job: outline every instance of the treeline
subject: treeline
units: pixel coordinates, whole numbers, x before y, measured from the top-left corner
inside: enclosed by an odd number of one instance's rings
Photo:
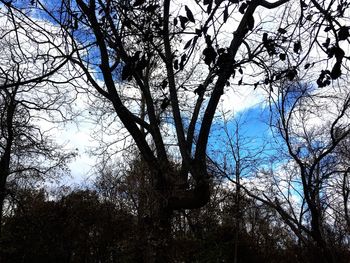
[[[153,224],[151,212],[152,198],[146,197],[150,190],[144,173],[133,170],[120,179],[109,174],[100,175],[90,188],[60,189],[55,195],[44,189],[37,190],[29,188],[18,190],[8,203],[12,208],[4,218],[1,241],[1,259],[3,263],[30,262],[107,262],[142,262],[147,256],[149,243],[158,240],[148,240],[148,228]],[[310,247],[300,241],[290,230],[276,210],[241,193],[238,205],[236,192],[217,183],[211,185],[213,196],[208,205],[200,209],[177,211],[173,216],[171,227],[171,242],[168,252],[173,262],[302,262],[323,262],[321,256]],[[327,243],[331,244],[334,258],[338,262],[348,262],[350,255],[348,244],[336,238],[330,228]]]

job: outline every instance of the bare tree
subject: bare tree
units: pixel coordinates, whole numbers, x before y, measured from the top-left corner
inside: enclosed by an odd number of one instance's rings
[[[247,138],[240,137],[238,126],[225,126],[224,130],[227,134],[229,150],[225,151],[226,158],[216,156],[217,167],[220,173],[236,184],[236,194],[240,190],[251,197],[274,209],[299,240],[300,248],[307,247],[311,256],[315,260],[329,262],[336,262],[340,260],[341,250],[345,245],[347,232],[346,222],[349,196],[347,176],[349,167],[347,155],[349,130],[349,92],[345,86],[335,86],[317,90],[316,85],[285,81],[271,93],[271,124],[274,137],[270,137],[268,147],[273,150],[270,155],[264,150],[259,154],[264,153],[270,158],[259,158],[260,166],[255,166],[254,158],[259,151],[258,145],[253,146],[253,151],[247,151]],[[245,180],[240,180],[243,170],[236,169],[244,167],[249,169]],[[250,169],[256,167],[255,171]]]
[[[28,184],[51,178],[57,178],[62,172],[67,173],[67,161],[74,156],[73,152],[62,152],[62,146],[57,144],[49,137],[53,135],[49,130],[42,127],[47,122],[59,122],[69,119],[70,105],[74,100],[74,96],[64,93],[58,92],[58,84],[67,84],[67,79],[61,75],[55,79],[50,79],[54,74],[58,74],[68,59],[53,55],[43,36],[22,22],[23,16],[16,16],[11,9],[1,9],[0,14],[2,27],[0,31],[1,36],[0,69],[1,74],[0,81],[0,199],[0,233],[5,202],[15,189],[14,185]]]
[[[237,114],[237,116],[229,117],[228,113],[222,112],[220,116],[223,122],[217,139],[211,139],[216,140],[216,150],[209,154],[211,160],[219,174],[219,175],[223,176],[223,180],[233,184],[234,190],[235,220],[234,220],[236,225],[234,255],[234,262],[238,262],[238,250],[240,237],[239,236],[239,231],[245,223],[243,217],[243,202],[245,197],[244,193],[241,189],[241,187],[247,179],[259,169],[261,165],[265,164],[264,159],[264,153],[266,144],[262,135],[260,138],[249,135],[244,132],[249,125],[248,121],[252,121],[250,124],[255,122],[250,118],[248,113]]]
[[[345,87],[336,87],[324,89],[316,89],[313,85],[297,83],[285,83],[277,91],[273,106],[276,117],[275,121],[279,134],[283,141],[282,145],[287,153],[289,160],[286,165],[292,168],[288,176],[288,169],[284,169],[279,172],[286,179],[284,184],[274,184],[280,186],[278,192],[282,194],[282,199],[271,201],[290,222],[298,233],[306,234],[307,238],[311,238],[312,242],[316,248],[316,257],[327,262],[336,262],[326,231],[328,222],[334,221],[334,212],[332,203],[340,201],[334,195],[337,190],[335,182],[341,180],[347,169],[344,165],[343,160],[337,157],[337,152],[342,142],[349,137],[350,130],[349,123],[350,95]],[[299,202],[299,218],[296,214],[296,204],[292,199],[298,195]],[[283,203],[287,203],[288,209],[283,208]]]

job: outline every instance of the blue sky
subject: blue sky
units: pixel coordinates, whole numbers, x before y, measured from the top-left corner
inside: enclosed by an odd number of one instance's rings
[[[270,157],[274,156],[276,152],[272,148],[274,140],[269,124],[269,108],[259,106],[255,106],[244,110],[237,113],[236,116],[226,122],[227,130],[235,141],[235,132],[239,126],[239,138],[241,146],[241,157],[252,161],[250,156],[254,156],[260,152],[259,156],[256,156],[257,158]],[[226,159],[227,165],[234,165],[234,162],[228,142],[227,143],[228,138],[224,129],[225,123],[218,120],[213,125],[210,136],[208,147],[208,153],[211,158],[219,162],[223,163],[225,157]]]
[[[253,151],[255,150],[259,151],[267,140],[271,140],[272,139],[268,124],[269,124],[268,110],[260,105],[256,106],[255,101],[253,101],[254,95],[244,93],[247,91],[241,91],[245,94],[236,94],[238,92],[233,90],[234,94],[228,93],[223,96],[227,95],[226,101],[229,101],[229,104],[234,104],[239,108],[238,104],[248,105],[244,110],[240,110],[236,115],[233,120],[230,120],[227,127],[229,131],[234,130],[234,121],[238,120],[242,125],[240,133],[244,140],[249,141],[246,146]],[[224,149],[226,147],[224,130],[222,130],[223,122],[218,119],[217,118],[212,127],[208,147],[208,152],[213,152]],[[75,138],[75,143],[78,143],[78,147],[84,144],[91,145],[86,134],[89,134],[91,127],[80,127],[80,130],[76,130],[71,127],[67,133],[67,138]],[[81,149],[79,149],[82,156],[81,160],[72,165],[72,176],[82,177],[84,173],[88,172],[87,163],[91,161]],[[53,22],[51,18],[37,11],[34,15],[38,18]],[[85,41],[89,41],[88,35],[78,30],[76,33],[80,41],[82,36]],[[50,8],[59,8],[58,1],[47,1]],[[96,54],[95,50],[90,50],[88,56],[93,58]],[[21,5],[29,5],[30,1],[20,1]]]

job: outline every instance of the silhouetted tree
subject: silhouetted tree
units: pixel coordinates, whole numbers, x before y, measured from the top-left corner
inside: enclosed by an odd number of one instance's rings
[[[318,90],[313,84],[284,82],[276,90],[272,99],[272,117],[278,143],[280,148],[278,152],[279,156],[269,168],[262,169],[257,175],[263,183],[263,187],[258,186],[251,192],[248,186],[246,189],[249,195],[270,206],[276,210],[284,221],[296,235],[301,243],[308,248],[310,257],[316,262],[339,262],[342,258],[342,245],[331,238],[331,232],[336,233],[341,228],[332,226],[340,212],[338,204],[343,198],[339,182],[344,182],[344,177],[348,168],[346,162],[343,158],[338,158],[338,153],[342,145],[348,138],[350,130],[349,123],[349,93],[346,87],[339,85]],[[336,242],[340,246],[333,246]]]
[[[125,211],[117,209],[114,204],[107,201],[100,201],[99,197],[95,192],[87,190],[75,190],[56,200],[49,201],[46,192],[42,191],[25,190],[17,194],[18,203],[12,215],[5,218],[4,232],[1,249],[4,262],[102,262],[135,262],[133,226],[136,219]]]
[[[72,152],[63,153],[60,146],[51,140],[49,128],[41,128],[49,121],[61,121],[69,119],[70,104],[75,99],[67,93],[63,94],[58,90],[57,85],[65,83],[68,87],[67,80],[60,71],[67,62],[67,58],[60,58],[51,52],[49,44],[42,35],[38,37],[36,29],[21,21],[22,16],[18,16],[9,9],[4,8],[0,10],[1,27],[0,32],[0,115],[0,236],[1,231],[4,202],[10,192],[9,185],[36,182],[45,178],[53,178],[66,170],[66,163],[73,156]],[[55,74],[56,79],[50,79]],[[51,129],[55,126],[51,124]],[[49,38],[54,36],[45,36]],[[69,71],[64,73],[68,75]]]

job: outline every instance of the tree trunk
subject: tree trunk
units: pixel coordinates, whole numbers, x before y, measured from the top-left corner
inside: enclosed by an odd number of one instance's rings
[[[151,187],[148,191],[139,193],[139,204],[138,235],[139,235],[138,240],[139,246],[137,249],[141,252],[138,259],[141,262],[149,263],[166,262],[171,262],[170,252],[171,232],[172,209],[169,208],[168,203],[170,186],[163,172],[155,170],[150,173],[150,179]]]
[[[314,258],[315,262],[326,263],[335,263],[335,259],[333,254],[331,250],[328,246],[327,243],[324,238],[322,232],[322,227],[320,221],[320,216],[318,210],[314,207],[310,207],[311,214],[312,218],[311,220],[312,236],[315,242]]]
[[[1,250],[2,244],[3,220],[3,215],[4,203],[6,195],[6,178],[7,178],[4,173],[0,171],[0,262],[2,262],[3,258],[3,251]],[[0,168],[1,170],[1,166],[0,164]]]
[[[143,239],[140,243],[144,245],[143,258],[143,262],[149,263],[164,262],[173,262],[172,235],[171,231],[173,211],[181,209],[190,209],[199,208],[208,203],[210,194],[209,187],[209,180],[206,175],[206,165],[198,169],[196,176],[192,173],[197,183],[191,189],[187,189],[182,183],[183,188],[178,185],[179,174],[173,171],[171,167],[167,166],[160,171],[155,170],[151,171],[151,193],[145,197],[147,200],[148,212],[144,221],[140,229],[145,232]],[[198,176],[197,174],[203,174],[203,176]]]
[[[2,231],[3,219],[3,215],[4,203],[6,195],[6,180],[7,176],[1,172],[0,173],[0,239],[2,236]],[[0,168],[1,170],[1,165]]]
[[[238,261],[238,244],[239,240],[240,222],[241,218],[240,203],[240,173],[241,169],[240,164],[240,160],[239,158],[236,162],[236,167],[235,171],[236,179],[236,191],[235,195],[236,207],[236,231],[235,235],[234,252],[234,263],[237,263]],[[236,138],[238,142],[238,133],[236,133]]]
[[[3,216],[3,211],[5,196],[5,194],[3,190],[0,190],[0,240],[2,236],[2,232]]]
[[[156,258],[154,262],[160,263],[163,262],[171,262],[172,260],[171,256],[172,254],[171,243],[172,239],[171,232],[172,211],[168,210],[167,208],[161,207],[160,206],[158,213],[158,220],[155,225],[154,227],[155,233],[154,238],[155,236],[155,243],[153,243],[155,246]]]
[[[315,245],[313,248],[312,254],[313,260],[312,262],[315,263],[336,263],[336,261],[334,255],[329,247],[327,247],[325,243],[321,244],[320,245],[317,241]]]
[[[156,200],[151,208],[151,218],[147,219],[144,226],[141,227],[146,231],[144,238],[146,238],[146,246],[144,246],[143,257],[143,262],[148,263],[156,263],[171,262],[171,227],[172,211],[165,206],[163,198],[159,198]]]

